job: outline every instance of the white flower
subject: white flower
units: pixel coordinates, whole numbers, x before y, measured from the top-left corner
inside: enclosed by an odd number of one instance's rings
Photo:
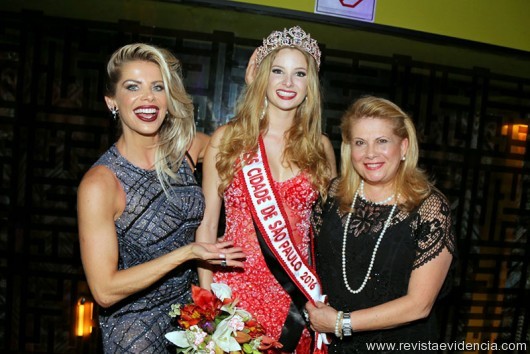
[[[228,325],[234,332],[236,331],[240,331],[244,329],[244,323],[241,317],[237,315],[235,315],[228,321]]]
[[[216,345],[214,341],[210,341],[206,347],[207,348],[205,348],[208,354],[215,354],[215,347]]]
[[[219,300],[223,301],[226,299],[232,299],[232,292],[231,288],[227,285],[222,283],[212,283],[211,286],[212,291]],[[237,300],[229,303],[222,306],[221,310],[226,312],[232,315],[236,312],[237,308],[236,309]]]
[[[230,316],[219,323],[212,337],[215,342],[224,352],[239,351],[241,350],[241,347],[234,337],[231,335],[236,331],[230,326],[230,322],[234,316]]]
[[[200,332],[196,332],[195,334],[194,341],[194,346],[198,347],[199,345],[203,343],[204,340],[207,335],[207,333],[201,330]]]
[[[164,334],[167,339],[174,344],[179,347],[183,348],[187,348],[191,347],[194,349],[198,349],[198,346],[202,344],[207,335],[208,334],[196,325],[190,327],[188,331],[175,331]]]
[[[232,297],[232,293],[231,289],[228,285],[221,283],[212,283],[211,286],[212,291],[219,300],[224,301],[225,299],[229,299]]]
[[[238,316],[242,319],[243,322],[246,322],[252,318],[252,316],[248,311],[238,308],[236,308],[234,314]]]
[[[237,307],[236,308],[237,300],[232,300],[232,290],[228,285],[221,283],[211,283],[211,289],[214,295],[222,302],[229,302],[221,306],[224,316],[228,313],[228,317],[218,323],[214,332],[211,336],[196,325],[192,326],[187,330],[172,331],[164,336],[173,344],[182,349],[177,351],[184,353],[191,354],[215,354],[215,352],[221,350],[226,353],[243,350],[241,346],[237,341],[235,337],[238,331],[243,331],[245,327],[245,322],[252,318],[250,313]],[[177,317],[181,315],[181,305],[171,305],[170,317]],[[247,351],[249,346],[256,351],[260,344],[260,338],[255,338],[245,345]]]
[[[172,343],[179,347],[184,348],[190,347],[190,343],[189,343],[186,335],[186,331],[174,331],[165,334],[166,339],[167,339]]]

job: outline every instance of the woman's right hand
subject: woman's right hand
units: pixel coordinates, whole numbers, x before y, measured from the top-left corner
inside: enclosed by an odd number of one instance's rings
[[[323,333],[333,333],[335,329],[335,320],[337,316],[338,311],[328,305],[321,302],[317,302],[313,304],[309,302],[305,304],[305,308],[308,313],[310,324],[311,329],[318,332]]]
[[[192,252],[196,259],[199,259],[215,265],[220,265],[225,264],[225,266],[236,267],[243,267],[244,265],[243,261],[246,256],[241,247],[233,247],[233,241],[224,241],[220,240],[214,244],[201,242],[194,242],[192,245]],[[227,261],[224,264],[223,261]]]

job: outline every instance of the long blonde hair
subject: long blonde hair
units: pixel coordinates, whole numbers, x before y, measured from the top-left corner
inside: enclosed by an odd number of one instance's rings
[[[219,195],[222,195],[232,180],[235,174],[241,167],[239,159],[242,153],[257,151],[259,135],[267,129],[269,120],[267,114],[263,116],[266,93],[269,77],[274,59],[279,51],[286,47],[282,47],[272,52],[261,62],[254,80],[248,86],[240,98],[236,111],[236,118],[227,124],[219,149],[216,166],[220,177]],[[305,57],[308,64],[307,79],[308,84],[306,100],[297,108],[293,124],[285,134],[287,142],[283,154],[285,161],[296,164],[300,169],[308,174],[313,185],[321,194],[325,195],[330,176],[330,169],[322,143],[321,116],[321,100],[317,66],[315,60],[306,51],[300,50]]]
[[[194,113],[192,100],[185,90],[181,75],[181,66],[179,60],[168,50],[151,45],[140,43],[135,43],[121,47],[113,53],[107,65],[108,84],[106,88],[108,97],[115,97],[117,84],[121,78],[123,64],[134,61],[149,61],[159,66],[162,75],[168,106],[168,113],[159,131],[159,137],[156,148],[155,157],[155,166],[158,178],[166,192],[171,180],[177,179],[177,172],[184,158],[186,152],[195,134]]]
[[[367,96],[356,100],[345,112],[341,121],[342,142],[341,149],[341,172],[337,189],[337,198],[340,204],[340,211],[345,212],[350,211],[351,203],[361,181],[361,177],[354,168],[351,157],[352,126],[357,123],[362,124],[362,119],[373,118],[386,120],[393,128],[394,134],[403,139],[408,139],[409,143],[405,159],[400,165],[395,178],[395,194],[399,193],[404,201],[398,206],[405,210],[411,210],[418,205],[431,193],[433,186],[424,172],[418,167],[419,147],[414,125],[410,117],[391,101],[382,98]]]

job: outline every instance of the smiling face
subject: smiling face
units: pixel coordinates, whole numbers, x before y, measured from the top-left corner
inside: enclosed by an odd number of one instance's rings
[[[403,139],[396,135],[391,121],[387,119],[367,117],[364,117],[355,121],[351,127],[351,139],[350,143],[351,149],[351,159],[353,166],[359,175],[364,179],[366,183],[386,189],[391,189],[393,185],[394,179],[400,166],[402,157],[405,156],[408,146],[408,139]]]
[[[114,97],[104,97],[110,110],[115,106],[119,111],[120,121],[121,119],[124,134],[135,133],[147,136],[155,136],[163,122],[167,111],[167,101],[165,89],[161,72],[159,66],[153,62],[145,61],[132,61],[122,64],[120,79],[117,83]]]
[[[308,65],[306,57],[298,49],[292,48],[282,48],[276,55],[273,61],[268,81],[267,92],[267,97],[269,101],[269,111],[276,109],[284,111],[294,111],[302,103],[306,96],[308,83],[307,78]]]

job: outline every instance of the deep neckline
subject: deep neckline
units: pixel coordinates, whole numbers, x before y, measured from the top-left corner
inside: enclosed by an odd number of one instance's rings
[[[261,142],[263,153],[262,154],[264,158],[264,163],[266,160],[267,167],[269,171],[273,183],[278,184],[285,184],[285,183],[296,179],[300,176],[303,175],[303,171],[301,169],[294,175],[282,181],[278,181],[274,176],[270,167],[270,165],[268,161],[269,159],[267,155],[267,151],[263,140],[263,136],[261,134],[258,139],[262,141]]]
[[[303,176],[303,172],[301,170],[295,175],[294,175],[283,181],[277,181],[273,176],[273,182],[277,184],[282,184],[282,185],[287,183],[288,182],[295,180],[301,176],[302,174]],[[272,175],[272,170],[271,172],[271,177]]]

